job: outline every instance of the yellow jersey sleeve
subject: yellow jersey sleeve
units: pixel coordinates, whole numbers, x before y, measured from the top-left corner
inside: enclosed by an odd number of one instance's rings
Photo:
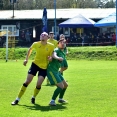
[[[38,42],[34,42],[31,46],[30,48],[35,49],[36,49],[36,45],[38,45],[36,43]]]
[[[52,43],[54,46],[54,48],[58,47],[58,41],[54,39],[48,39],[48,42]]]

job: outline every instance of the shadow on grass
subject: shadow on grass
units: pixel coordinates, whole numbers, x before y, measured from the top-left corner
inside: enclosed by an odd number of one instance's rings
[[[22,106],[28,109],[33,110],[47,111],[56,110],[60,110],[60,111],[67,108],[65,105],[66,104],[58,104],[55,106],[51,106],[47,105],[49,106],[44,106],[37,104],[35,104],[31,106],[25,105],[20,105],[19,103],[19,106]]]
[[[43,84],[42,86],[46,86],[55,87],[56,85],[47,84]]]

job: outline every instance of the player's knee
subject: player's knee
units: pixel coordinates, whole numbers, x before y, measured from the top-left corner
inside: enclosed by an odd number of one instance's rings
[[[60,86],[61,89],[64,89],[64,86]]]
[[[64,88],[67,88],[68,86],[68,84],[65,80],[64,84]]]
[[[68,83],[67,86],[68,88]]]
[[[68,68],[69,67],[65,67],[64,70],[67,70]]]
[[[68,69],[68,67],[64,67],[63,69],[62,67],[62,71],[64,71]]]
[[[60,84],[56,86],[60,88],[63,89],[64,89],[64,85],[63,84]]]
[[[68,86],[67,82],[64,86],[66,89]]]

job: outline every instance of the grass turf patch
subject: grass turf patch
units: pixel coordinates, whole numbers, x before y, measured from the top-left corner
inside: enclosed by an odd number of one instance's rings
[[[117,96],[116,73],[117,65],[116,61],[86,61],[80,60],[78,61],[74,60],[70,60],[68,61],[69,65],[69,69],[64,72],[64,76],[65,78],[68,82],[69,86],[64,97],[67,101],[68,99],[68,104],[64,105],[59,104],[56,100],[57,105],[56,107],[52,107],[48,105],[55,87],[56,86],[46,86],[46,79],[44,82],[42,86],[42,88],[36,99],[36,103],[37,104],[33,105],[30,103],[30,99],[33,93],[33,91],[35,87],[37,79],[37,77],[34,78],[32,82],[28,87],[19,104],[19,105],[15,106],[11,106],[11,102],[15,99],[21,86],[25,80],[31,61],[30,60],[26,67],[22,66],[23,61],[22,60],[14,61],[10,60],[6,62],[2,60],[0,62],[0,75],[1,73],[0,82],[0,93],[1,91],[0,98],[1,101],[0,106],[0,111],[1,109],[0,115],[3,117],[25,117],[23,116],[32,117],[40,117],[38,116],[47,117],[80,117],[116,117],[117,113],[116,106],[117,108]]]
[[[86,47],[68,47],[69,53],[67,56],[67,59],[72,60],[112,60],[110,61],[115,60],[117,60],[117,48],[114,46],[90,46]],[[27,53],[28,48],[9,48],[8,51],[8,59],[13,60],[18,59],[22,60],[20,59],[24,59]],[[6,58],[6,49],[4,48],[0,48],[0,59],[2,59],[2,60]],[[34,50],[30,57],[30,59],[33,59],[35,55],[35,54]]]

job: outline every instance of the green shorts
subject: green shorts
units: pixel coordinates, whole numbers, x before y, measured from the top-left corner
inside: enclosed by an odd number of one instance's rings
[[[61,64],[61,67],[68,67],[68,64],[66,59],[64,59]]]
[[[52,86],[53,85],[54,85],[63,81],[64,79],[62,75],[58,72],[54,72],[51,70],[47,70],[47,76]]]

